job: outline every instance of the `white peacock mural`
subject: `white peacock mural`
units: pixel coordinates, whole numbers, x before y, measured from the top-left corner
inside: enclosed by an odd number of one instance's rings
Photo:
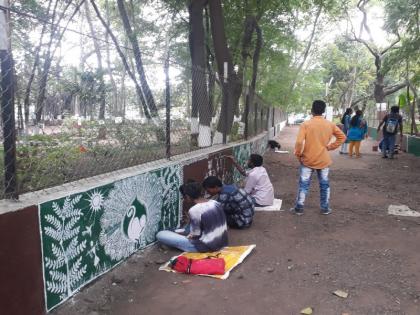
[[[110,269],[133,253],[154,242],[156,233],[163,228],[175,228],[179,222],[180,201],[178,189],[181,184],[181,170],[179,166],[171,166],[135,176],[81,193],[45,203],[39,205],[40,228],[42,240],[44,281],[44,287],[47,310],[52,309],[70,297],[84,285]]]

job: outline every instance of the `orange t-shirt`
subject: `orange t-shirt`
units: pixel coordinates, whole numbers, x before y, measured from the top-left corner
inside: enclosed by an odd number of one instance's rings
[[[333,123],[325,119],[321,116],[314,116],[311,120],[304,122],[301,126],[297,138],[295,146],[295,154],[304,166],[315,169],[322,169],[331,165],[332,161],[328,151],[337,149],[346,139],[346,137],[342,131]],[[334,143],[330,143],[334,135],[336,139]]]

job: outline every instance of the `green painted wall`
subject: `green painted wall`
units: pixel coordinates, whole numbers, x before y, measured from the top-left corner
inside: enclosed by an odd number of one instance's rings
[[[43,258],[44,290],[47,310],[50,310],[74,294],[79,288],[115,266],[135,252],[154,242],[156,233],[163,229],[174,228],[178,225],[180,217],[179,196],[178,189],[181,183],[180,166],[171,166],[124,179],[105,186],[101,186],[91,190],[44,203],[39,205],[40,228],[42,240]]]
[[[420,156],[420,138],[418,137],[413,137],[409,136],[408,139],[408,152],[413,154],[417,156]]]
[[[376,128],[368,127],[368,132],[370,137],[373,139],[377,140],[378,135],[377,130]]]

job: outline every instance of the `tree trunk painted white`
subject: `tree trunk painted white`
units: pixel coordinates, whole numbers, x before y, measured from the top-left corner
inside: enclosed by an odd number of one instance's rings
[[[222,144],[223,142],[223,133],[222,133],[218,131],[216,131],[213,139],[213,145]]]
[[[199,126],[198,117],[191,117],[191,134],[198,134],[199,132]]]
[[[201,147],[208,147],[212,145],[211,132],[211,128],[210,126],[202,125],[200,123],[199,127],[198,146]]]

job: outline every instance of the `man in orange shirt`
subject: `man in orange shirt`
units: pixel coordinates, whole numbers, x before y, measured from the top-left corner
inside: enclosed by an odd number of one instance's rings
[[[320,187],[321,214],[327,215],[331,213],[329,205],[330,192],[329,177],[329,166],[333,163],[328,152],[337,149],[346,139],[344,133],[333,123],[323,118],[326,107],[325,101],[315,100],[312,105],[312,110],[313,118],[301,125],[297,138],[295,146],[295,154],[301,164],[300,169],[299,189],[295,207],[290,210],[297,215],[302,215],[304,212],[304,204],[310,185],[312,175],[316,170]],[[335,142],[331,143],[333,136],[335,137]]]

